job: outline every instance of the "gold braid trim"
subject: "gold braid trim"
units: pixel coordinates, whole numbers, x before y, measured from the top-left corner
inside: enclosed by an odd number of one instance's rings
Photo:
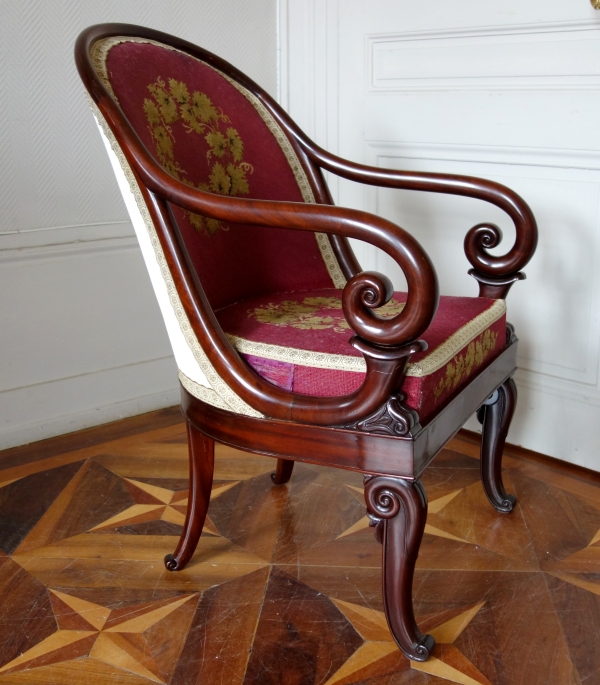
[[[422,360],[414,364],[409,363],[407,375],[419,377],[430,375],[442,368],[457,354],[473,340],[501,318],[506,312],[506,300],[495,300],[490,307],[463,326]]]
[[[118,44],[128,42],[150,44],[185,55],[212,69],[220,75],[241,93],[253,106],[279,145],[290,166],[303,198],[306,203],[315,204],[315,199],[309,181],[289,140],[272,116],[256,96],[225,74],[199,59],[170,46],[148,39],[121,36],[108,38],[97,41],[92,47],[91,52],[92,63],[101,80],[114,99],[118,102],[108,76],[106,62],[110,49]],[[315,238],[329,275],[335,288],[342,289],[347,282],[340,267],[327,234],[323,233],[315,233]]]
[[[366,372],[366,364],[364,358],[338,354],[332,354],[251,341],[240,337],[227,334],[228,339],[240,353],[252,355],[275,361],[280,361],[303,366],[333,370],[357,372]],[[467,345],[503,316],[506,310],[505,300],[496,300],[490,307],[463,326],[419,362],[407,364],[406,376],[421,377],[431,375],[446,365]]]
[[[217,395],[220,399],[220,407],[226,406],[229,410],[243,414],[258,417],[264,416],[255,410],[234,392],[221,378],[213,367],[194,333],[188,318],[185,313],[152,220],[133,172],[118,142],[99,109],[86,92],[89,104],[112,148],[126,177],[148,233],[161,274],[166,286],[169,300],[185,339],[201,369],[213,389],[214,395],[206,394],[206,401],[213,404],[210,399]]]
[[[215,407],[223,409],[227,411],[231,411],[231,407],[213,390],[196,382],[191,379],[180,370],[178,372],[179,379],[183,387],[191,394],[195,397]],[[258,417],[263,417],[259,413]]]
[[[364,358],[338,354],[332,354],[251,341],[234,335],[227,334],[228,339],[238,352],[255,356],[270,360],[279,361],[302,366],[333,370],[360,372],[365,373],[366,365]]]

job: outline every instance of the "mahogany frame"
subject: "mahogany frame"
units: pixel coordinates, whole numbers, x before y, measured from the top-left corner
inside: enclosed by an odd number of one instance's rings
[[[472,177],[387,170],[350,162],[331,154],[314,144],[264,90],[226,61],[190,43],[155,30],[124,24],[101,24],[82,31],[75,46],[76,66],[89,94],[115,136],[140,186],[184,309],[196,337],[217,373],[244,401],[266,417],[261,419],[229,412],[204,403],[182,388],[182,408],[188,422],[190,457],[190,497],[186,521],[177,550],[164,560],[171,571],[183,568],[196,548],[208,507],[212,478],[215,440],[245,450],[278,458],[274,484],[283,484],[290,479],[294,460],[363,471],[368,512],[383,547],[384,603],[390,629],[400,648],[410,659],[427,660],[433,646],[433,637],[419,633],[412,608],[412,577],[427,513],[426,495],[418,479],[429,462],[477,409],[483,423],[482,480],[488,499],[499,511],[510,512],[516,500],[504,491],[501,478],[501,453],[517,397],[512,377],[516,368],[517,339],[509,325],[505,350],[421,425],[417,413],[403,405],[400,390],[409,356],[426,347],[420,338],[435,316],[439,297],[436,272],[426,252],[410,234],[391,222],[366,212],[334,207],[321,170],[364,184],[465,196],[487,201],[503,209],[514,222],[517,239],[505,256],[491,256],[487,250],[499,244],[503,236],[497,225],[481,223],[468,230],[463,247],[482,297],[504,298],[515,281],[525,278],[521,271],[535,252],[538,234],[535,219],[524,199],[500,184]],[[261,378],[236,352],[216,320],[170,209],[170,204],[222,221],[327,233],[348,283],[343,290],[343,312],[354,334],[351,342],[364,356],[368,370],[359,390],[341,397],[315,397],[286,391]],[[96,73],[89,53],[96,40],[118,36],[135,37],[160,42],[206,62],[243,86],[261,102],[286,134],[310,182],[317,204],[251,200],[213,194],[190,187],[169,175],[154,159]],[[373,310],[391,299],[392,283],[382,274],[361,271],[347,238],[359,238],[384,250],[400,265],[408,283],[408,297],[403,311],[392,319],[381,319]]]

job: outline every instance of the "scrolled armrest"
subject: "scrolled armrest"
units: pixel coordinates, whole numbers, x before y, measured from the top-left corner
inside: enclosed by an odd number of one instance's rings
[[[343,292],[342,303],[345,317],[351,327],[362,339],[381,346],[388,346],[392,344],[406,344],[418,337],[406,338],[405,330],[419,330],[422,326],[421,318],[416,316],[417,310],[412,308],[406,312],[407,319],[397,316],[385,319],[377,315],[374,309],[382,306],[390,300],[393,294],[393,285],[387,277],[380,273],[367,271],[356,275],[346,284]],[[437,300],[437,285],[430,281],[416,286],[425,292],[427,287],[431,288],[436,287],[436,291],[431,290],[426,295],[430,301]]]
[[[480,178],[457,175],[402,171],[368,166],[348,161],[330,153],[315,144],[294,124],[288,123],[288,127],[309,157],[322,168],[344,178],[369,185],[464,196],[482,200],[495,205],[507,213],[515,225],[516,233],[515,243],[505,255],[498,256],[490,255],[488,250],[500,244],[502,237],[501,229],[490,223],[478,224],[469,230],[464,241],[465,254],[478,275],[482,275],[488,279],[506,280],[515,275],[527,264],[535,252],[538,236],[535,218],[528,204],[516,193],[504,185]]]
[[[390,319],[384,319],[372,311],[385,304],[393,295],[393,286],[387,277],[374,272],[364,272],[352,277],[343,290],[343,310],[350,327],[362,338],[372,343],[389,346],[405,345],[417,339],[427,328],[435,315],[439,298],[437,278],[434,268],[428,256],[416,240],[400,227],[375,215],[324,205],[237,200],[230,204],[230,199],[214,195],[210,202],[198,192],[183,185],[185,196],[179,195],[175,202],[184,209],[226,221],[338,234],[362,240],[378,247],[390,255],[400,267],[407,280],[408,295],[406,304],[401,313]]]
[[[387,277],[374,272],[363,272],[353,277],[343,290],[343,310],[350,327],[362,338],[372,343],[388,346],[406,345],[417,339],[427,328],[435,315],[439,298],[437,277],[430,259],[418,242],[408,233],[398,226],[380,217],[363,212],[325,205],[236,199],[203,193],[178,182],[177,192],[167,199],[190,211],[226,221],[317,232],[333,233],[369,242],[388,253],[400,267],[406,277],[408,288],[407,302],[401,313],[390,319],[381,318],[373,310],[387,303],[393,294],[393,286]],[[167,194],[164,188],[157,187],[158,192]],[[152,180],[144,180],[151,189]]]
[[[490,223],[481,223],[471,228],[467,233],[464,244],[465,254],[472,265],[478,272],[492,278],[505,278],[520,271],[529,261],[533,255],[537,246],[538,234],[536,220],[528,204],[516,193],[504,185],[484,179],[455,175],[433,174],[417,172],[407,172],[369,167],[349,163],[333,164],[329,155],[326,164],[324,159],[319,160],[326,169],[346,178],[368,184],[386,187],[431,192],[469,197],[486,201],[495,205],[507,213],[514,223],[516,231],[515,243],[505,255],[497,256],[489,254],[488,250],[499,245],[502,239],[502,233],[498,227]]]

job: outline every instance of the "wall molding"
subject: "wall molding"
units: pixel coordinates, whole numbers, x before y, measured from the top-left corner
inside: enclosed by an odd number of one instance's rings
[[[34,261],[53,261],[73,257],[80,258],[84,256],[108,254],[118,252],[140,250],[131,223],[127,221],[104,224],[90,224],[75,226],[54,227],[10,233],[0,233],[0,268],[20,265]]]
[[[418,40],[443,37],[470,37],[474,35],[507,35],[540,34],[581,31],[594,31],[600,29],[600,22],[595,18],[571,20],[565,21],[479,26],[464,28],[450,28],[416,31],[368,34],[366,39],[389,40],[395,40],[400,36],[404,40]]]
[[[117,252],[139,251],[139,246],[135,237],[101,239],[87,242],[40,246],[0,251],[0,267],[16,266],[35,261],[56,261],[71,257],[76,258],[93,255],[97,256],[106,255]]]
[[[56,251],[61,247],[85,248],[87,246],[93,250],[92,243],[108,245],[108,241],[116,241],[136,237],[130,221],[118,221],[120,222],[99,223],[52,227],[0,233],[0,259],[13,257],[20,253],[40,253],[45,250]]]
[[[574,381],[569,381],[528,370],[519,368],[514,376],[518,386],[545,393],[553,396],[557,398],[562,398],[593,405],[594,406],[600,407],[600,390],[597,386],[581,384]]]
[[[596,90],[600,89],[600,23],[594,19],[549,23],[524,24],[367,35],[368,89],[375,92],[434,90]],[[535,44],[539,53],[537,63],[545,66],[532,70],[526,68],[527,60],[522,58],[521,53],[530,52]],[[578,50],[561,53],[561,43],[579,40]],[[410,59],[410,52],[418,50],[418,59]],[[440,50],[444,50],[444,60],[439,59]],[[510,43],[510,51],[500,47]],[[485,62],[485,73],[481,66]]]
[[[338,96],[339,92],[338,63],[339,0],[277,0],[279,20],[279,102],[306,134],[318,144],[334,154],[338,154]],[[328,172],[324,172],[334,200],[338,200],[338,177]],[[291,25],[294,29],[292,37],[289,31]]]
[[[179,393],[175,364],[171,354],[165,354],[158,344],[137,351],[116,346],[115,323],[131,305],[132,289],[124,295],[124,304],[115,302],[114,319],[107,310],[104,291],[77,280],[89,272],[99,287],[98,274],[110,274],[119,269],[118,280],[128,287],[128,279],[146,277],[132,225],[127,221],[52,227],[42,229],[0,234],[0,272],[7,305],[29,312],[36,283],[44,292],[45,311],[31,310],[36,327],[35,344],[21,345],[21,338],[28,325],[4,328],[2,340],[7,353],[4,359],[6,364],[24,349],[38,356],[33,361],[37,374],[5,374],[5,386],[0,391],[0,450],[168,406],[178,403]],[[82,366],[78,347],[97,343],[97,336],[103,334],[96,324],[86,328],[83,317],[77,337],[65,339],[62,326],[69,323],[64,314],[64,308],[80,317],[85,308],[90,317],[101,317],[106,325],[108,352],[103,350]],[[149,318],[154,315],[145,302],[140,302],[138,327],[164,336],[158,318],[155,323]],[[61,340],[71,345],[72,362],[63,355],[58,363],[40,364],[40,358],[59,349]],[[82,297],[87,297],[88,306],[82,308]]]
[[[513,166],[518,165],[556,168],[590,170],[600,170],[600,150],[587,150],[500,146],[464,144],[453,144],[426,142],[410,142],[387,140],[365,140],[369,162],[376,162],[377,158],[387,156],[429,160],[501,164]]]
[[[98,374],[111,373],[117,373],[126,369],[129,369],[138,365],[159,365],[168,360],[173,361],[173,355],[169,354],[151,359],[141,360],[121,365],[111,366],[96,370],[69,376],[63,376],[25,385],[6,388],[0,388],[0,396],[5,393],[9,393],[23,391],[28,391],[48,384],[52,384],[83,379],[90,382],[94,382],[94,376]]]
[[[180,393],[173,357],[166,357],[98,371],[73,377],[58,379],[24,387],[7,390],[0,393],[0,450],[70,432],[178,404]]]

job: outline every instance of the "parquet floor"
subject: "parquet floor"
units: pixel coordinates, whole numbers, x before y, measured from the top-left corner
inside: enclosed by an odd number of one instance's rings
[[[298,464],[289,486],[272,487],[269,477],[275,461],[219,447],[209,517],[197,553],[184,572],[165,572],[161,558],[174,549],[183,519],[187,494],[187,452],[184,425],[177,410],[167,410],[0,453],[0,683],[146,685],[235,685],[377,685],[453,683],[489,685],[594,685],[600,683],[600,476],[514,451],[505,456],[505,485],[519,497],[519,506],[510,517],[495,513],[484,498],[478,478],[477,446],[467,434],[453,441],[422,478],[429,496],[429,516],[416,574],[415,603],[420,627],[433,633],[438,643],[433,657],[424,664],[410,664],[393,644],[383,616],[380,592],[380,548],[367,526],[360,475]]]

